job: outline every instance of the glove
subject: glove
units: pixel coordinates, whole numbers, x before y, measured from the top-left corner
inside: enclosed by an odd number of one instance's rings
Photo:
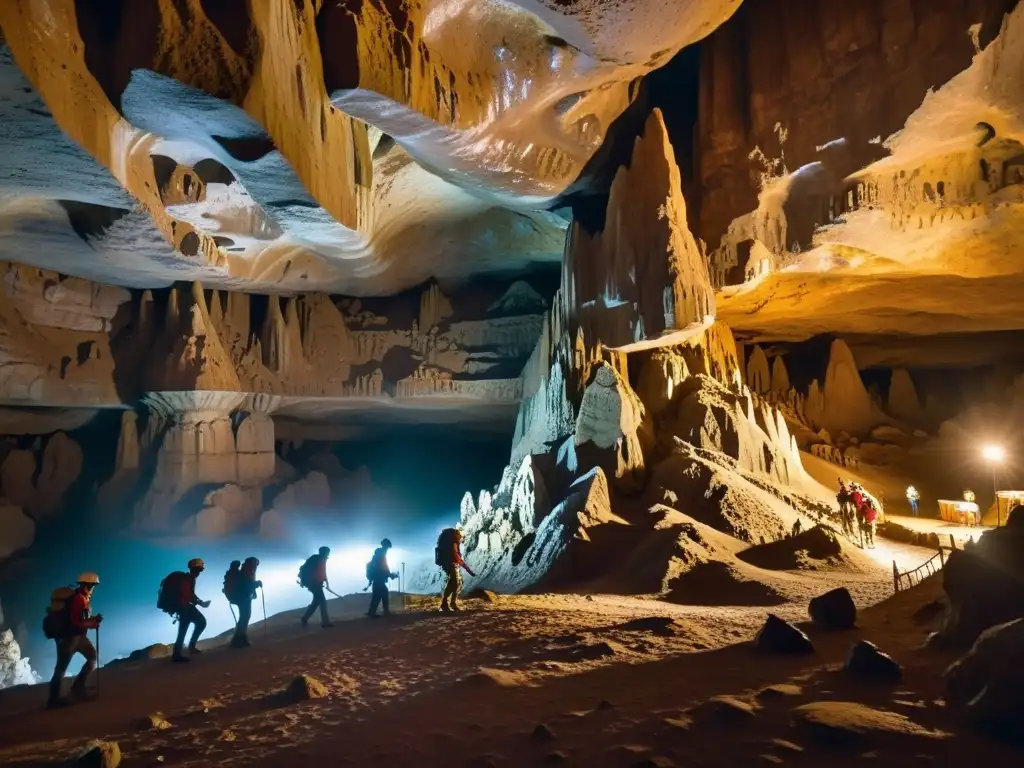
[[[399,576],[400,575],[396,572],[394,572],[390,574],[390,578],[393,579],[397,579]]]
[[[207,608],[211,605],[211,601],[200,601],[200,605],[204,608]]]
[[[255,587],[258,588],[262,588],[263,586],[263,582],[261,581],[256,581],[255,583]]]
[[[102,623],[102,622],[104,618],[102,614],[97,614],[94,618],[97,623],[97,624]]]

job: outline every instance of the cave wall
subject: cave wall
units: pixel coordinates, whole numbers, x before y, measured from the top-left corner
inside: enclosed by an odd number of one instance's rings
[[[876,159],[873,141],[898,131],[929,90],[943,84],[968,66],[978,44],[985,46],[997,34],[1003,15],[1017,6],[1016,0],[868,0],[856,4],[834,0],[809,0],[797,9],[785,0],[746,0],[731,19],[701,43],[699,115],[694,139],[698,216],[697,234],[714,250],[734,219],[756,209],[762,178],[796,170],[819,159],[818,148],[844,137],[848,142],[836,166],[847,174]]]

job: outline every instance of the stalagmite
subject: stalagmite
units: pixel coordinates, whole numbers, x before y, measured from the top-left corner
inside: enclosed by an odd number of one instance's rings
[[[886,420],[876,407],[862,381],[851,351],[844,341],[837,339],[832,342],[823,392],[823,409],[820,417],[821,426],[834,433],[844,431],[854,435],[866,433]]]
[[[760,346],[754,346],[746,366],[747,376],[747,383],[751,390],[759,394],[765,394],[772,390],[770,369],[766,355]]]
[[[924,414],[914,383],[907,369],[898,368],[893,370],[890,383],[888,397],[888,410],[890,414],[900,419],[904,419],[912,424],[917,424],[921,422]]]

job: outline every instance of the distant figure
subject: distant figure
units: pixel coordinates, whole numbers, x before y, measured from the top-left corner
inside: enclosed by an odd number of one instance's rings
[[[329,628],[333,626],[328,616],[324,586],[329,586],[326,570],[326,564],[330,554],[330,547],[323,546],[319,549],[317,554],[310,556],[300,568],[299,573],[299,584],[312,593],[313,599],[301,620],[302,627],[306,628],[310,619],[319,607],[322,628]]]
[[[801,519],[797,518],[793,525],[791,534],[794,538],[800,535],[802,531],[802,524]]]
[[[197,647],[198,638],[206,628],[207,622],[197,606],[209,607],[211,601],[203,601],[196,595],[196,581],[205,568],[205,562],[199,558],[194,558],[188,562],[188,572],[172,572],[161,583],[158,601],[158,608],[176,617],[178,624],[178,630],[171,662],[181,663],[190,661],[190,657],[183,655],[183,646],[189,625],[194,626],[189,644],[189,656],[203,653]]]
[[[841,478],[839,478],[839,489],[836,497],[839,507],[842,529],[845,534],[850,538],[853,534],[853,519],[854,515],[852,493]]]
[[[241,566],[231,592],[228,596],[229,601],[238,607],[238,617],[234,634],[230,644],[231,648],[244,648],[250,645],[247,634],[248,626],[251,618],[252,602],[256,597],[256,588],[262,588],[262,581],[256,580],[256,570],[259,564],[259,559],[249,556]]]
[[[50,608],[44,621],[44,633],[46,637],[55,640],[57,658],[50,686],[47,708],[68,707],[72,702],[61,696],[62,681],[75,654],[82,654],[85,661],[71,688],[72,697],[79,700],[88,699],[85,687],[88,677],[97,665],[97,652],[87,636],[88,629],[98,629],[103,619],[103,615],[91,616],[91,595],[99,580],[97,574],[88,571],[79,575],[76,588],[65,587],[52,591]]]
[[[910,504],[913,516],[918,517],[919,494],[915,487],[911,485],[907,489],[906,496]]]
[[[367,616],[371,618],[377,618],[377,607],[381,604],[383,616],[390,616],[388,583],[390,579],[398,578],[398,574],[391,571],[387,559],[387,553],[392,547],[392,542],[386,538],[381,541],[381,546],[375,550],[372,558],[367,564],[366,571],[367,579],[372,588],[372,596]]]
[[[472,577],[476,575],[463,559],[460,549],[460,544],[463,536],[461,531],[453,528],[443,529],[440,535],[435,550],[435,561],[445,573],[447,578],[442,596],[440,608],[441,612],[460,611],[457,601],[462,585],[460,567],[466,570]]]
[[[874,536],[875,532],[877,513],[877,509],[871,498],[865,499],[865,505],[863,517],[862,528],[868,547],[873,549],[875,546]]]

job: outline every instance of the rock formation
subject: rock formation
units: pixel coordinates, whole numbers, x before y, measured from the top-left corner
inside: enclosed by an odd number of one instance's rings
[[[840,338],[832,342],[822,395],[822,409],[815,426],[834,432],[846,431],[852,434],[864,434],[885,420],[866,390],[849,347]]]
[[[665,336],[680,331],[680,340],[709,325],[714,316],[714,300],[704,255],[689,230],[680,174],[660,111],[654,109],[634,144],[629,166],[618,169],[608,196],[604,230],[592,236],[578,223],[572,224],[567,238],[562,291],[570,306],[570,316],[579,323],[588,342],[621,349],[644,342],[665,343]]]
[[[908,371],[901,368],[893,370],[889,387],[888,402],[889,413],[895,417],[913,424],[921,423],[923,416],[922,406],[913,381]]]

